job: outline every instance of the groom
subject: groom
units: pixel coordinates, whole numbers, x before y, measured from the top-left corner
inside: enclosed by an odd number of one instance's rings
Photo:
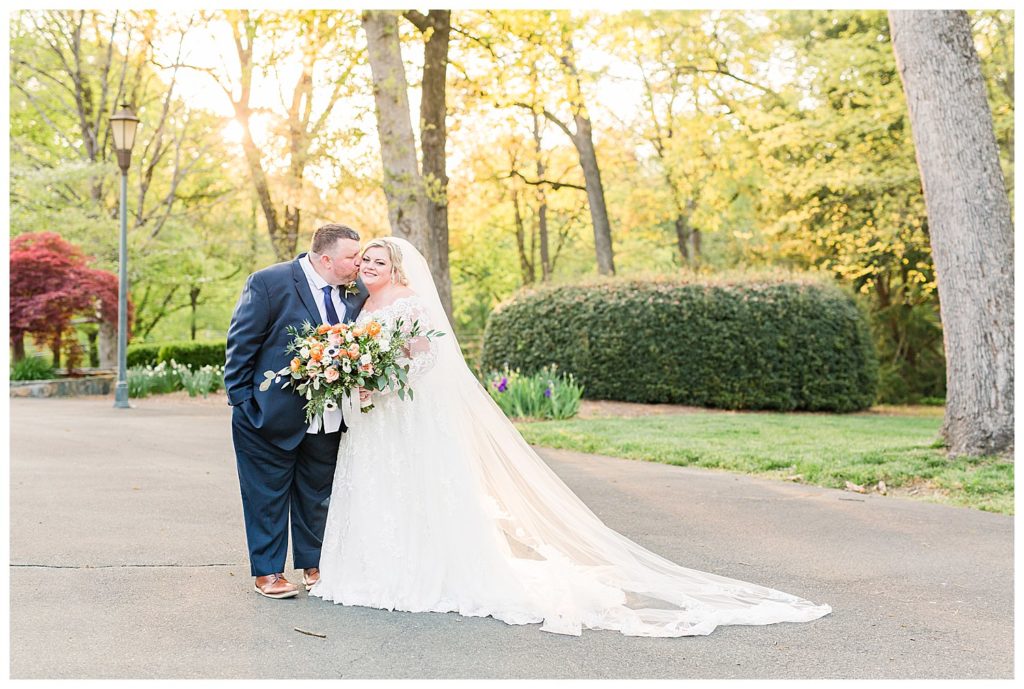
[[[298,588],[284,577],[290,515],[293,565],[304,570],[303,580],[307,590],[319,579],[318,567],[340,437],[345,428],[339,408],[308,424],[304,421],[304,398],[275,382],[265,392],[258,389],[266,371],[277,371],[288,366],[290,359],[286,351],[290,338],[285,328],[303,324],[354,322],[368,294],[357,277],[360,262],[358,233],[349,227],[330,223],[315,230],[309,251],[292,261],[275,264],[250,275],[234,311],[228,331],[224,378],[228,401],[232,408],[232,435],[236,455],[248,549],[256,593],[272,598],[289,598],[298,595]]]

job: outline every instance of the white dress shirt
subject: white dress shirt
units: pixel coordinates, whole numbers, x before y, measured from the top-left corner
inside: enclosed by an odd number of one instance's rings
[[[302,268],[320,315],[322,323],[328,323],[324,299],[323,288],[329,284],[326,280],[317,273],[312,264],[308,254],[299,262]],[[325,412],[322,419],[324,431],[329,433],[339,431],[342,420],[342,412],[339,408]],[[347,309],[345,304],[341,300],[341,287],[335,286],[331,293],[331,297],[340,322],[344,322]],[[320,429],[321,419],[319,416],[314,418],[306,432],[316,434]]]

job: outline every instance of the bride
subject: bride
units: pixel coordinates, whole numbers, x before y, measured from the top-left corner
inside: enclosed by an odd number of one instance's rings
[[[491,616],[510,624],[542,623],[541,631],[580,636],[582,628],[615,630],[631,636],[668,637],[709,634],[719,625],[810,621],[828,614],[832,609],[773,589],[679,566],[649,551],[606,526],[546,465],[515,429],[466,365],[423,256],[407,240],[388,238],[368,242],[362,257],[361,277],[370,295],[357,321],[420,323],[421,333],[433,328],[447,334],[437,339],[416,338],[410,342],[409,377],[415,398],[402,400],[394,393],[372,392],[373,410],[363,415],[350,402],[344,416],[349,429],[342,437],[320,560],[320,578],[309,594],[341,604],[414,612],[455,612],[467,616]]]

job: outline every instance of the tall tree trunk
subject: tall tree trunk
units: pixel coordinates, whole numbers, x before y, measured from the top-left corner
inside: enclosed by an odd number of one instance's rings
[[[541,272],[541,279],[544,283],[550,280],[552,271],[547,214],[548,209],[544,184],[536,184],[536,195],[538,206],[538,232]],[[537,181],[544,179],[546,169],[542,145],[541,118],[535,108],[531,111],[533,126],[532,130],[536,160]],[[531,76],[535,91],[539,88],[537,75],[538,70],[535,62]]]
[[[942,431],[952,456],[990,454],[1004,451],[1013,446],[1013,283],[1013,231],[1008,198],[1000,165],[984,79],[973,43],[968,16],[965,11],[893,11],[889,13],[890,32],[907,101],[928,214],[929,233],[936,270],[947,365],[947,405]]]
[[[610,226],[596,153],[593,143],[590,119],[578,113],[574,118],[576,126],[576,132],[572,139],[577,149],[581,166],[584,176],[593,228],[596,256],[599,273],[612,276],[615,272]]]
[[[452,318],[447,192],[448,178],[446,172],[446,83],[450,30],[450,10],[430,10],[427,16],[413,10],[403,15],[422,32],[425,40],[420,114],[423,179],[426,190],[426,217],[429,230],[429,253],[426,254],[439,295],[450,319]]]
[[[520,262],[522,280],[524,285],[532,285],[535,281],[535,271],[526,247],[525,236],[525,227],[521,212],[519,194],[517,190],[513,184],[512,195],[511,197],[514,210],[514,220],[516,231],[517,248]]]
[[[369,58],[374,86],[374,95],[384,174],[384,190],[388,205],[389,219],[393,234],[406,239],[418,248],[430,263],[432,254],[427,213],[427,200],[423,181],[418,166],[410,113],[407,82],[401,55],[396,12],[372,10],[362,13],[362,24],[367,38]]]
[[[568,71],[569,100],[573,107],[573,119],[576,132],[572,132],[556,118],[555,122],[569,135],[577,150],[584,177],[593,228],[597,264],[599,273],[612,276],[615,272],[610,226],[597,157],[593,142],[591,122],[586,107],[578,72],[575,63],[575,53],[571,35],[563,35],[563,46],[562,63]]]
[[[116,369],[118,365],[117,356],[117,347],[118,329],[116,321],[105,320],[101,320],[99,324],[98,349],[99,349],[99,367],[106,369]]]

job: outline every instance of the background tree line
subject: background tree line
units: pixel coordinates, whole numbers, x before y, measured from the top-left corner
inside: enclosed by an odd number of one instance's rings
[[[576,281],[586,276],[710,273],[775,266],[825,272],[856,292],[870,311],[883,366],[882,400],[914,401],[946,393],[942,333],[924,197],[887,17],[882,11],[717,11],[598,12],[437,10],[429,12],[312,11],[175,13],[92,11],[36,11],[11,14],[11,234],[55,231],[93,257],[95,269],[116,269],[117,187],[107,119],[118,101],[132,102],[143,121],[131,168],[129,241],[135,341],[221,337],[246,273],[301,251],[317,224],[329,220],[349,222],[367,235],[404,234],[422,247],[439,275],[462,340],[476,342],[492,306],[525,284]],[[1013,201],[1013,26],[1010,12],[976,11],[968,15],[986,84],[1007,191]]]

